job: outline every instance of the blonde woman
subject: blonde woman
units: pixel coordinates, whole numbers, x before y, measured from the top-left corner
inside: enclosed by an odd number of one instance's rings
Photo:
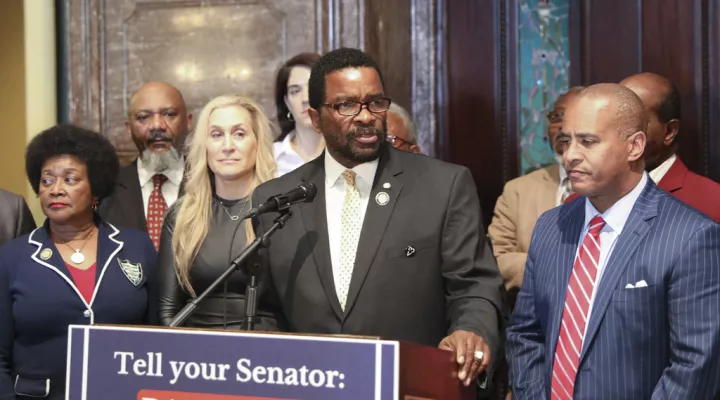
[[[200,294],[229,267],[230,263],[254,238],[251,224],[241,218],[251,208],[250,199],[253,188],[274,177],[275,167],[272,146],[272,133],[269,120],[254,102],[240,95],[221,95],[210,101],[201,112],[195,132],[191,136],[188,144],[187,171],[185,193],[169,210],[165,219],[161,238],[159,266],[159,311],[162,324],[167,325],[189,300]],[[241,269],[232,276],[225,287],[204,300],[196,311],[185,322],[185,326],[225,329],[240,329],[244,317],[246,276]],[[259,330],[280,330],[275,316],[275,303],[267,293],[266,279],[260,276],[259,322],[254,327]],[[234,236],[237,228],[241,232]]]

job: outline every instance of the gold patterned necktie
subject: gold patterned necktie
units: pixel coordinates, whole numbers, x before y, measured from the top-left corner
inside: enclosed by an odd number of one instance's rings
[[[340,271],[340,278],[338,286],[336,289],[339,302],[344,312],[349,290],[349,288],[355,261],[362,223],[360,216],[360,195],[356,183],[356,173],[351,170],[347,170],[342,174],[346,182],[345,197],[342,209],[341,226],[341,248]]]

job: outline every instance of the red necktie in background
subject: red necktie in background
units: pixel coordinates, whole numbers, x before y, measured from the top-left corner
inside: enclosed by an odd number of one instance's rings
[[[571,202],[581,196],[577,193],[572,193],[564,200],[564,204],[567,204]]]
[[[162,192],[162,186],[168,179],[164,174],[157,174],[152,177],[153,183],[153,190],[150,195],[146,217],[147,223],[147,230],[156,249],[159,250],[159,245],[163,219],[167,210],[167,204]]]

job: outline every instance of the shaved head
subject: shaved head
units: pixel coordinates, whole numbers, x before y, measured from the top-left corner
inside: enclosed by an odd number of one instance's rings
[[[580,91],[566,110],[561,132],[558,136],[558,146],[562,150],[563,162],[574,191],[587,197],[598,211],[602,213],[632,190],[640,181],[644,172],[644,153],[648,120],[644,105],[638,96],[631,90],[618,84],[597,84]]]
[[[168,99],[178,106],[181,106],[184,110],[186,106],[183,96],[180,91],[169,83],[158,81],[152,81],[143,85],[135,92],[133,94],[130,99],[129,113],[131,113],[133,109],[137,109],[140,103],[148,97],[164,97]]]
[[[166,82],[148,82],[139,88],[132,96],[130,100],[126,130],[131,136],[140,154],[140,158],[154,170],[160,172],[179,159],[185,139],[191,128],[192,115],[188,114],[184,98],[179,90]]]
[[[645,112],[645,107],[641,99],[631,90],[619,84],[607,83],[604,83],[591,86],[579,92],[576,101],[586,100],[599,108],[597,109],[610,114],[615,118],[608,118],[609,122],[614,125],[613,128],[624,137],[626,137],[640,131],[645,132],[647,128],[648,118]]]
[[[572,96],[578,94],[587,88],[584,86],[574,86],[569,89],[558,97],[557,101],[559,101],[567,96]]]
[[[619,83],[635,92],[643,102],[647,111],[648,123],[647,133],[648,137],[648,143],[646,151],[646,168],[650,171],[656,168],[677,151],[677,136],[680,124],[681,104],[680,95],[674,84],[663,76],[648,72],[632,75]]]

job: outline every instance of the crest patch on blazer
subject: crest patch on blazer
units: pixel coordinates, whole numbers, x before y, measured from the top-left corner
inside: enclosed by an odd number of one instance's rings
[[[142,280],[143,274],[142,267],[140,263],[135,264],[127,260],[122,260],[118,258],[118,262],[124,274],[133,285],[138,286]]]

